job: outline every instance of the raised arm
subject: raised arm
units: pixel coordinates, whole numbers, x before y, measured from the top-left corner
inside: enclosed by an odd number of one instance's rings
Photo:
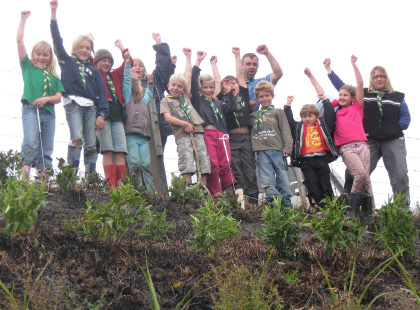
[[[132,92],[132,84],[131,69],[130,54],[128,51],[124,54],[125,62],[123,76],[123,83],[122,90],[124,102],[124,104],[126,104],[130,101]]]
[[[21,14],[21,18],[17,33],[17,41],[18,55],[20,60],[23,61],[27,55],[26,46],[25,48],[24,41],[24,30],[26,22],[31,13],[30,11],[22,11]]]
[[[244,78],[242,63],[240,55],[240,51],[239,47],[233,47],[232,49],[232,53],[233,53],[235,57],[236,71],[236,76],[238,80],[240,86],[247,88],[247,85],[245,81],[245,76]]]
[[[153,85],[154,78],[153,74],[148,74],[147,76],[148,82],[146,90],[144,97],[144,101],[146,105],[150,103],[153,97],[153,93],[154,83]]]
[[[295,129],[297,125],[297,121],[294,120],[293,113],[291,107],[291,105],[294,99],[294,96],[288,96],[287,99],[286,103],[283,110],[284,110],[286,116],[290,129],[291,133],[293,138],[295,138],[296,131]]]
[[[164,90],[165,90],[170,78],[172,70],[172,60],[169,47],[167,43],[162,43],[161,37],[159,33],[153,33],[152,36],[156,44],[152,46],[156,53],[156,60],[155,62],[156,66],[153,72],[155,85],[161,94],[162,95]]]
[[[307,75],[315,89],[315,90],[319,96],[319,94],[324,94],[324,90],[323,89],[318,82],[314,76],[311,72],[309,68],[305,68],[304,71],[305,74]]]
[[[363,107],[364,103],[364,96],[363,79],[359,69],[356,64],[357,58],[356,56],[352,55],[351,58],[351,62],[355,72],[357,86],[356,89],[356,98],[360,105]]]
[[[200,67],[200,65],[202,61],[206,56],[206,52],[202,51],[198,51],[197,54],[197,56],[195,66]]]
[[[56,21],[57,19],[56,14],[58,6],[58,1],[56,0],[52,0],[51,2],[50,0],[51,15],[51,19],[52,21]]]
[[[323,62],[325,69],[327,70],[328,76],[331,82],[336,89],[338,92],[345,83],[335,74],[331,67],[331,62],[330,58],[326,58]]]
[[[266,56],[269,62],[272,69],[271,82],[274,85],[276,85],[279,79],[283,76],[283,72],[278,62],[277,61],[268,49],[269,48],[265,45],[261,45],[257,47],[257,52]]]
[[[187,92],[190,93],[191,93],[191,87],[192,69],[192,64],[191,60],[192,52],[190,48],[183,48],[183,52],[186,57],[186,65],[184,75],[187,81]]]
[[[216,84],[214,96],[216,98],[218,94],[222,91],[223,91],[223,88],[221,84],[222,82],[221,76],[217,66],[217,58],[216,56],[212,56],[210,60],[211,65],[214,79],[215,79],[215,84]]]

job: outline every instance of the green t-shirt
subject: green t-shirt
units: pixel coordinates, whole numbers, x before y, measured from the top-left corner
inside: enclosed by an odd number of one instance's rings
[[[24,60],[20,62],[21,69],[24,82],[24,91],[21,100],[22,103],[28,103],[32,105],[33,101],[43,96],[44,87],[44,83],[43,70],[34,66],[27,55]],[[56,77],[49,73],[51,87],[47,87],[47,96],[52,96],[59,92],[65,93],[65,90],[60,80]],[[54,104],[47,103],[43,108],[50,112],[53,115],[55,115]]]

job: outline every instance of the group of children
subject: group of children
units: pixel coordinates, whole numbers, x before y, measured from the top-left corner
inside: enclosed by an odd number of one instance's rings
[[[95,172],[97,159],[96,136],[99,140],[105,175],[112,188],[124,177],[127,161],[129,169],[149,191],[154,191],[149,152],[150,124],[147,106],[153,98],[157,101],[158,113],[171,128],[177,145],[179,171],[191,184],[191,177],[198,168],[201,179],[216,200],[219,192],[234,193],[236,187],[242,188],[247,196],[258,198],[255,156],[258,166],[260,184],[264,191],[267,202],[280,195],[284,205],[290,208],[292,195],[288,173],[287,157],[291,156],[291,164],[302,169],[311,206],[317,208],[324,198],[333,196],[329,165],[340,154],[354,178],[350,201],[349,217],[355,217],[359,209],[368,219],[372,211],[372,192],[369,177],[369,151],[363,129],[363,81],[356,64],[357,57],[352,56],[351,61],[356,75],[357,87],[345,85],[339,91],[339,99],[330,102],[309,69],[305,71],[323,104],[323,115],[319,115],[319,109],[313,104],[304,105],[300,112],[301,122],[295,122],[291,108],[293,97],[289,96],[283,110],[273,106],[274,85],[265,79],[253,85],[244,75],[242,66],[245,55],[252,59],[252,54],[245,54],[241,60],[239,47],[232,48],[236,65],[236,76],[229,75],[222,79],[218,70],[216,56],[210,59],[214,77],[208,74],[200,75],[200,65],[207,54],[200,50],[192,67],[192,50],[185,47],[186,65],[184,74],[172,74],[174,70],[168,45],[161,42],[160,34],[154,34],[157,67],[152,74],[147,74],[141,59],[132,59],[128,51],[118,39],[114,45],[120,49],[123,59],[122,65],[113,71],[114,58],[108,50],[102,48],[94,53],[93,36],[80,36],[75,39],[70,55],[65,50],[56,19],[58,1],[52,0],[51,5],[51,32],[55,53],[61,69],[61,81],[56,75],[54,58],[51,46],[45,42],[36,43],[29,60],[23,41],[24,25],[31,12],[23,11],[17,37],[18,49],[24,81],[22,116],[24,131],[22,150],[24,175],[28,175],[33,164],[39,172],[51,170],[55,123],[54,105],[62,99],[70,132],[67,161],[75,168],[79,167],[82,146],[86,173]],[[252,86],[258,108],[254,111],[251,105],[248,85]],[[169,130],[163,127],[162,142],[164,146]],[[165,90],[170,94],[164,97]]]

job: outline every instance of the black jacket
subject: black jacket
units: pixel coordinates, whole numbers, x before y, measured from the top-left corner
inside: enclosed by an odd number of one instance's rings
[[[335,144],[333,139],[335,126],[336,116],[334,109],[329,100],[323,101],[324,109],[324,116],[318,119],[324,140],[330,150],[326,155],[327,161],[331,162],[337,159],[339,152]],[[303,127],[304,129],[303,123],[295,121],[293,117],[293,113],[290,106],[284,106],[284,111],[288,120],[292,135],[293,139],[293,148],[291,156],[291,165],[298,167],[300,166],[301,153],[302,145],[304,142],[305,137],[303,136],[304,132]]]

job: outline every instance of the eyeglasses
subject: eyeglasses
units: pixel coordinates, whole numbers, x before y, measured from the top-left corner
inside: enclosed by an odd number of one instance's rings
[[[382,79],[386,79],[386,75],[379,75],[377,76],[373,76],[372,79],[375,80]]]

